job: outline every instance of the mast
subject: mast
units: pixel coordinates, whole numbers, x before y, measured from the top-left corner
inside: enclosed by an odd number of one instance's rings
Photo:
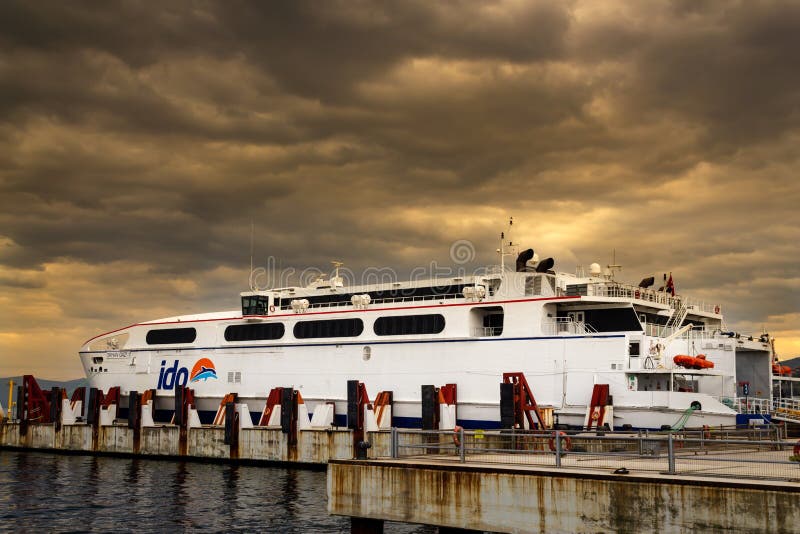
[[[501,232],[500,237],[500,248],[496,249],[500,257],[501,274],[505,272],[505,255],[513,255],[513,249],[516,245],[511,239],[511,232],[513,224],[513,217],[510,217],[507,229],[505,232]],[[506,240],[509,248],[509,252],[505,252]]]

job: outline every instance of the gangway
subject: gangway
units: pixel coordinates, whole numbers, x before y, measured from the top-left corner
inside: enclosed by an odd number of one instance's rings
[[[800,399],[796,398],[782,398],[773,400],[773,408],[771,413],[772,419],[795,423],[800,423]]]
[[[687,316],[689,311],[688,306],[681,300],[677,300],[677,307],[673,307],[673,313],[669,318],[662,331],[662,338],[670,329],[677,330],[683,325],[683,322]]]

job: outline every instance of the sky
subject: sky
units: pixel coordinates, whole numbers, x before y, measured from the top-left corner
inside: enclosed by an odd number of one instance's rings
[[[295,286],[307,280],[315,268],[329,273],[331,260],[343,261],[350,280],[393,269],[401,279],[424,270],[440,274],[497,263],[498,234],[513,215],[515,241],[555,260],[557,270],[569,272],[593,262],[622,264],[618,278],[634,282],[671,271],[678,293],[721,304],[729,328],[748,333],[771,332],[782,359],[800,355],[800,180],[800,2],[682,0],[642,2],[593,1],[215,2],[194,1],[30,2],[9,0],[0,3],[0,376],[29,374],[63,380],[83,376],[76,353],[86,338],[133,323],[181,314],[237,309],[239,292],[249,288],[250,258]]]

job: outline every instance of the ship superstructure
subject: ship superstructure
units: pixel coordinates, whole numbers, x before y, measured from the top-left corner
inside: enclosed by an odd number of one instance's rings
[[[345,414],[347,380],[362,380],[372,391],[394,391],[394,425],[418,426],[420,417],[420,387],[424,384],[458,384],[458,423],[466,428],[491,428],[499,426],[499,385],[504,372],[524,372],[540,404],[552,407],[559,424],[583,425],[594,384],[608,384],[613,401],[613,427],[658,428],[681,421],[687,427],[735,423],[741,384],[747,383],[750,398],[770,399],[771,346],[767,340],[725,332],[721,306],[653,288],[652,278],[635,285],[620,283],[594,263],[587,274],[555,272],[552,259],[539,261],[530,249],[519,254],[514,271],[502,268],[477,275],[346,287],[340,277],[321,278],[308,286],[242,292],[240,310],[196,315],[187,315],[140,323],[92,338],[81,348],[80,355],[91,386],[103,389],[119,385],[126,391],[154,389],[165,407],[178,384],[192,386],[201,414],[214,412],[225,394],[235,391],[255,415],[261,412],[271,387],[290,386],[300,391],[311,413],[318,404],[335,403],[337,414]],[[694,369],[697,358],[708,362]]]

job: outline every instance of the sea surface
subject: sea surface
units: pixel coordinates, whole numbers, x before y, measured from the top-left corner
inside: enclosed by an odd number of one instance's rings
[[[283,468],[123,458],[65,455],[0,450],[0,532],[54,532],[77,531],[111,532],[204,531],[283,532],[350,532],[349,518],[327,515],[326,472]],[[434,533],[434,528],[386,522],[385,531],[391,533]]]

